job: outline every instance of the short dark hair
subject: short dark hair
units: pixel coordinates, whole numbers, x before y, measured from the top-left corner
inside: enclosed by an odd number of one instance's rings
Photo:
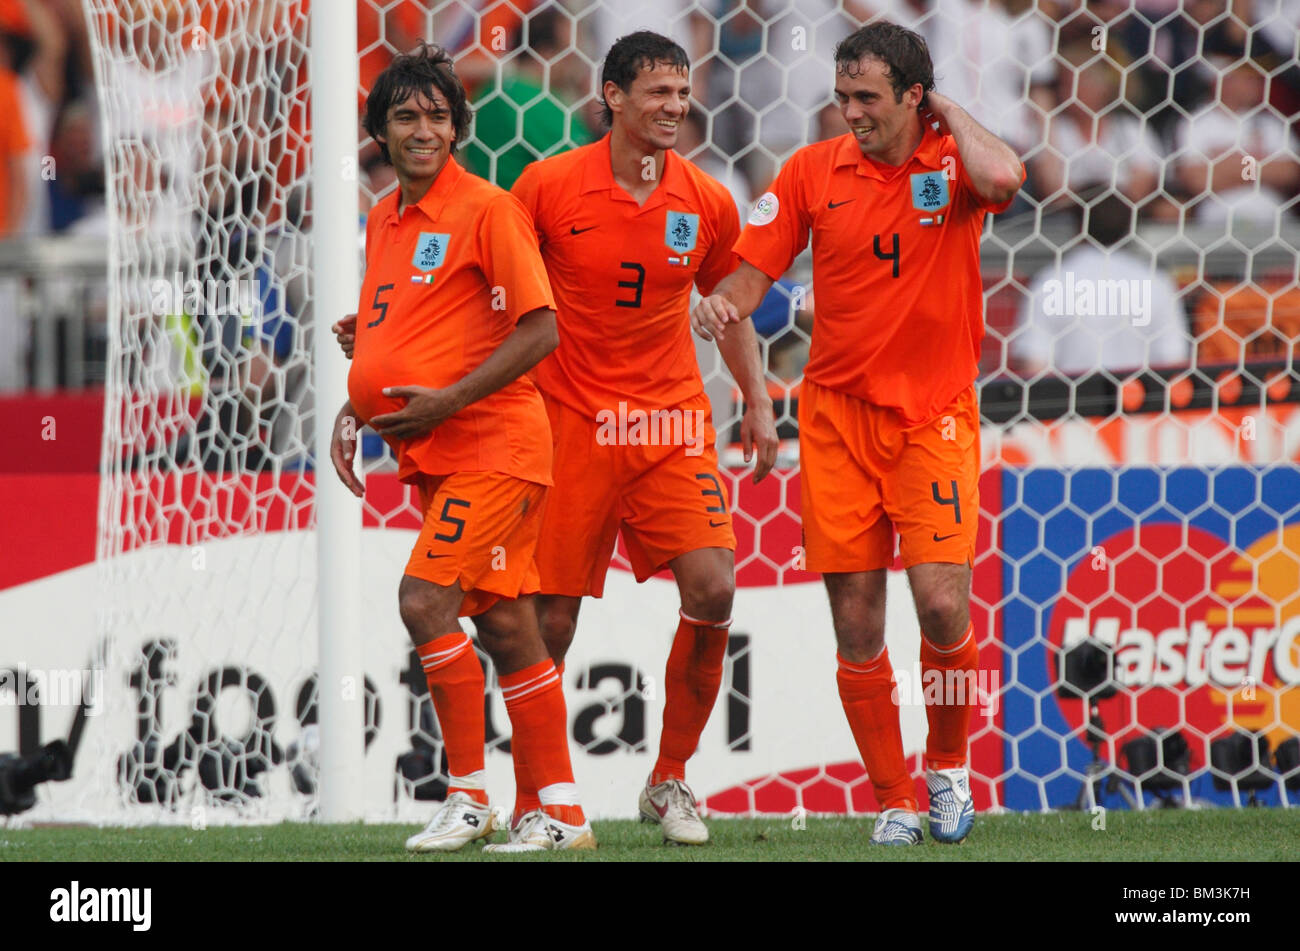
[[[935,88],[933,65],[925,39],[916,32],[886,21],[877,21],[859,29],[839,43],[833,52],[837,71],[853,75],[855,64],[865,57],[877,59],[886,65],[896,102],[901,102],[903,92],[919,83],[925,93]]]
[[[385,133],[389,110],[418,92],[432,100],[434,90],[441,92],[448,102],[456,138],[450,145],[450,152],[454,151],[468,136],[472,114],[464,87],[455,73],[453,60],[446,50],[438,46],[423,42],[409,53],[397,55],[376,80],[367,98],[364,124],[366,131],[377,143],[384,160],[392,164],[387,145],[378,138]]]
[[[613,82],[625,92],[629,91],[640,70],[649,70],[660,64],[689,71],[689,59],[684,49],[670,38],[650,31],[639,31],[619,38],[608,51],[603,64],[601,79],[602,93],[606,82]],[[601,118],[606,126],[612,126],[613,112],[602,98],[601,103]]]

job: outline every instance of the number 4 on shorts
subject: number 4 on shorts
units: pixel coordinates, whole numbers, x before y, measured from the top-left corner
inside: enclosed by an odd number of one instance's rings
[[[960,504],[957,487],[955,480],[950,480],[950,488],[951,494],[949,497],[945,497],[940,494],[940,487],[937,481],[932,482],[932,495],[935,502],[942,505],[950,505],[954,507],[954,516],[956,524],[961,524],[961,513]]]

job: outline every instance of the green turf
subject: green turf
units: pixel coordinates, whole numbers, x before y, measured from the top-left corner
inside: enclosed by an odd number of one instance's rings
[[[1252,861],[1295,860],[1300,839],[1300,811],[1262,808],[1239,810],[1108,812],[1105,830],[1094,830],[1095,817],[1085,813],[979,816],[969,841],[959,846],[942,846],[928,840],[919,848],[868,847],[871,819],[805,819],[806,828],[796,830],[794,820],[709,820],[713,842],[701,848],[663,847],[657,827],[626,821],[597,822],[594,827],[601,846],[597,852],[510,856],[484,856],[477,845],[451,855],[409,856],[403,850],[403,840],[417,827],[398,825],[319,825],[292,823],[271,826],[211,827],[204,831],[162,827],[122,828],[55,827],[30,829],[0,829],[0,861],[397,861],[420,862],[473,861],[1104,861]]]

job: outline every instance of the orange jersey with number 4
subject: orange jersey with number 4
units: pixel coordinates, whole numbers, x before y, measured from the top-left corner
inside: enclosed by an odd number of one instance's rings
[[[613,180],[609,135],[600,141],[529,165],[511,189],[531,214],[556,301],[560,345],[537,368],[537,382],[545,394],[592,418],[602,410],[616,411],[620,400],[633,409],[662,409],[680,405],[703,391],[690,330],[689,307],[692,285],[707,294],[735,265],[730,252],[740,228],[734,201],[722,185],[673,151],[666,151],[661,183],[641,206]]]
[[[410,385],[444,389],[482,364],[513,331],[520,317],[534,310],[555,306],[528,216],[515,197],[449,161],[421,201],[397,213],[397,191],[374,206],[367,223],[367,266],[358,313],[356,343],[349,379],[350,402],[363,421],[404,407],[406,400],[382,395],[383,387]],[[522,376],[443,421],[426,437],[389,441],[398,458],[400,478],[411,482],[417,472],[434,475],[473,471],[494,471],[544,485],[551,485],[552,448],[545,410],[538,390],[527,376]]]
[[[983,321],[983,300],[979,266],[979,241],[986,212],[1003,211],[1007,204],[993,206],[979,197],[962,165],[955,140],[927,127],[915,153],[898,168],[881,164],[864,157],[851,133],[800,149],[785,163],[770,191],[758,200],[734,251],[773,280],[780,277],[811,239],[813,251],[814,329],[805,379],[881,406],[895,407],[909,424],[929,420],[975,380]]]

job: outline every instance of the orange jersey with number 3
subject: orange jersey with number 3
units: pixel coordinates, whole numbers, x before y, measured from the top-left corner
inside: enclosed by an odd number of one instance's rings
[[[405,399],[382,395],[383,387],[410,385],[443,389],[477,368],[512,333],[520,317],[534,310],[555,307],[528,214],[512,195],[462,169],[453,159],[445,166],[421,201],[397,213],[397,191],[374,206],[367,223],[366,271],[358,313],[356,343],[349,379],[350,402],[363,421],[405,406]],[[545,409],[537,388],[523,375],[443,421],[426,437],[389,441],[398,458],[400,478],[410,482],[418,472],[434,475],[473,471],[495,471],[543,485],[551,485],[552,447]]]
[[[740,228],[734,201],[721,184],[672,151],[665,152],[663,180],[641,206],[613,180],[609,135],[600,141],[527,166],[512,190],[531,215],[556,301],[560,346],[537,367],[537,382],[545,394],[592,418],[602,410],[616,410],[621,400],[631,408],[659,409],[677,406],[703,391],[689,325],[689,305],[693,285],[706,294],[736,266],[730,252]]]
[[[909,424],[930,420],[975,380],[983,322],[983,300],[979,266],[979,241],[986,213],[1004,210],[980,198],[962,165],[955,140],[927,127],[915,153],[898,168],[881,164],[864,157],[851,133],[800,149],[785,163],[770,191],[758,200],[734,251],[773,280],[780,277],[812,238],[813,255],[814,329],[805,379],[881,406],[895,407]]]

